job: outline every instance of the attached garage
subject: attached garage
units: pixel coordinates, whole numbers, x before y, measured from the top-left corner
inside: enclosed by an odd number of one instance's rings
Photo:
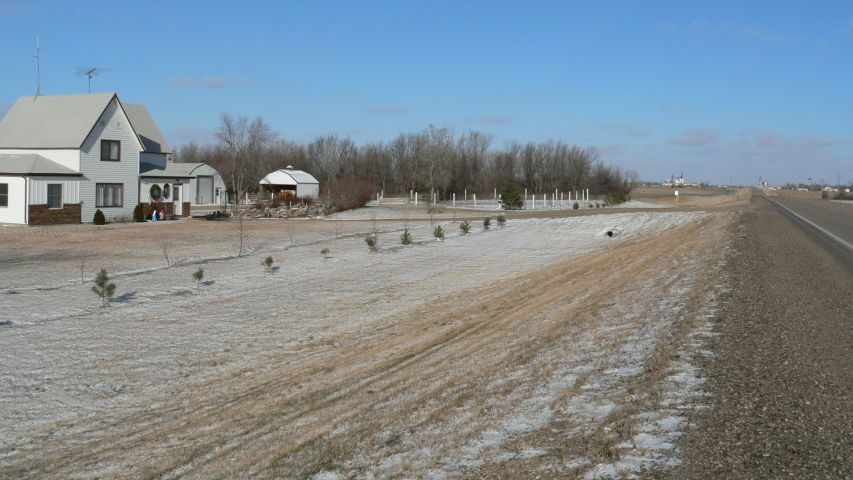
[[[319,199],[319,183],[317,179],[311,175],[301,170],[294,170],[291,165],[286,168],[277,170],[264,177],[259,183],[265,191],[274,193],[283,196],[294,196],[300,198],[309,198],[313,200]]]
[[[162,200],[181,204],[175,206],[175,212],[187,216],[191,212],[214,210],[226,202],[226,187],[220,174],[212,167],[204,163],[181,163],[167,162],[164,168],[156,168],[152,165],[142,165],[146,168],[140,175],[140,203],[147,203],[151,201],[149,193],[152,185],[158,185],[163,193]]]

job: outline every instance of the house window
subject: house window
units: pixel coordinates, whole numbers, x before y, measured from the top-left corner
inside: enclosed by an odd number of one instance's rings
[[[112,140],[101,140],[101,161],[120,161],[120,141]]]
[[[63,205],[62,204],[62,184],[47,184],[47,203],[49,209],[61,209]]]
[[[123,207],[123,184],[100,184],[96,184],[96,207]]]
[[[8,207],[8,183],[0,183],[0,207]]]

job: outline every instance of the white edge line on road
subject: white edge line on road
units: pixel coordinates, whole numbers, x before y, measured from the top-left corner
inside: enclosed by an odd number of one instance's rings
[[[838,243],[847,249],[853,252],[853,245],[847,242],[823,228],[819,226],[780,203],[765,196],[766,199],[782,208],[799,219]]]

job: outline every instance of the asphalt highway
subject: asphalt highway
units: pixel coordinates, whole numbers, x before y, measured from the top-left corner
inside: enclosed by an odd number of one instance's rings
[[[768,199],[778,203],[816,225],[844,241],[849,245],[853,245],[853,202],[846,203],[824,200],[782,197],[768,197]]]

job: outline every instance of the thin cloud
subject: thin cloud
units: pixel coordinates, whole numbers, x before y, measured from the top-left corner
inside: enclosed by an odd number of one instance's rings
[[[710,145],[716,143],[720,140],[720,133],[713,129],[705,128],[701,128],[683,132],[674,138],[670,139],[670,143],[678,145],[696,147]]]
[[[0,1],[0,16],[14,14],[20,12],[24,10],[23,6],[15,2],[4,1]]]
[[[651,135],[651,132],[645,128],[629,124],[600,124],[595,126],[600,129],[616,133],[624,136],[637,137],[647,137]]]
[[[251,82],[245,79],[237,81],[224,77],[208,75],[205,75],[198,79],[184,76],[173,76],[168,81],[171,85],[179,87],[193,87],[216,88],[229,87],[227,86],[238,85],[246,87],[250,86]]]
[[[699,33],[737,34],[744,38],[753,40],[769,42],[781,44],[801,44],[805,42],[804,38],[785,34],[763,26],[735,26],[728,22],[710,22],[704,19],[699,19],[686,23],[681,23],[665,22],[658,25],[659,29],[670,32],[690,34]]]
[[[192,86],[196,84],[196,80],[186,77],[178,76],[174,76],[169,79],[169,83],[176,86]]]
[[[206,87],[223,87],[229,85],[231,82],[227,79],[222,77],[208,76],[204,76],[201,80],[201,84]]]
[[[694,20],[688,23],[682,24],[671,22],[664,22],[658,25],[660,29],[666,31],[684,33],[693,33],[709,31],[712,28],[708,22],[702,19]]]
[[[405,107],[397,106],[383,105],[385,106],[373,106],[365,108],[365,112],[369,113],[380,114],[403,114],[409,112]]]
[[[517,119],[509,116],[492,115],[490,116],[485,116],[480,118],[480,122],[488,124],[494,124],[496,125],[513,123],[517,121]]]
[[[169,138],[173,138],[176,144],[185,144],[190,143],[203,144],[211,144],[216,142],[215,130],[199,128],[186,127],[174,130]]]

